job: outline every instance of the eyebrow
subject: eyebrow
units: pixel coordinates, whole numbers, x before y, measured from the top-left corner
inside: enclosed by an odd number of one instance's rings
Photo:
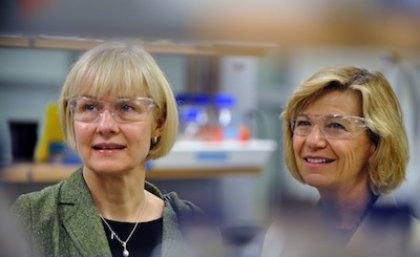
[[[311,117],[309,116],[322,117],[333,117],[331,118],[343,117],[350,116],[355,117],[359,117],[357,116],[342,114],[328,114],[324,115],[320,114],[313,114],[306,112],[298,112],[296,116],[303,115],[301,116],[306,116]]]
[[[305,116],[308,118],[310,118],[312,116],[316,117],[331,118],[344,118],[349,117],[347,118],[352,118],[365,122],[366,120],[364,117],[355,115],[339,114],[328,114],[324,115],[318,114],[313,114],[306,112],[298,112],[296,116],[294,117],[298,117],[299,115],[304,116]]]
[[[118,96],[120,97],[113,98],[111,101],[119,100],[132,99],[138,99],[136,98],[141,97],[143,96]],[[108,100],[104,100],[102,97],[98,97],[87,95],[82,95],[78,97],[88,98],[99,101],[106,101]],[[142,97],[144,98],[148,98],[149,97]]]

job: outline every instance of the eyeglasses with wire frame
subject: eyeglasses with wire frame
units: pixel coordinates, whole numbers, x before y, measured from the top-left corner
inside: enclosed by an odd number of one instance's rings
[[[304,136],[308,136],[316,124],[322,133],[326,138],[335,139],[350,139],[355,137],[368,128],[365,122],[365,118],[357,116],[345,115],[338,114],[324,115],[320,115],[312,114],[305,112],[299,112],[296,116],[291,122],[291,128],[294,135]]]
[[[151,98],[145,97],[125,97],[119,98],[111,102],[100,100],[92,97],[82,96],[77,96],[69,98],[69,111],[74,115],[74,120],[87,123],[97,123],[106,110],[108,110],[116,122],[121,123],[127,123],[145,120],[151,110],[155,107],[155,103]]]

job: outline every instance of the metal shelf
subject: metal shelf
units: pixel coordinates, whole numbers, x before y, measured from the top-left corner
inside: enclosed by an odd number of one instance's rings
[[[252,140],[248,142],[199,142],[195,141],[187,142],[177,142],[174,147],[168,155],[162,158],[152,162],[151,167],[146,176],[147,180],[185,179],[190,179],[209,178],[230,175],[256,175],[260,174],[276,146],[275,142],[270,140]],[[9,166],[0,172],[0,182],[7,183],[53,183],[67,178],[77,169],[81,166],[76,164],[70,165],[51,163],[17,163]]]
[[[145,41],[138,39],[131,39],[136,40],[148,51],[155,54],[171,54],[192,55],[203,56],[226,55],[237,55],[260,56],[265,55],[269,49],[275,48],[277,46],[270,44],[246,44],[227,42],[176,42],[164,40],[160,41]],[[8,47],[31,48],[63,50],[73,50],[80,51],[87,50],[105,41],[105,39],[98,39],[71,37],[49,36],[28,37],[22,36],[16,36],[0,35],[0,47]]]

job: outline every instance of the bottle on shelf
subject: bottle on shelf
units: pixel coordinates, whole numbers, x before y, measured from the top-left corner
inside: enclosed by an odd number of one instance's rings
[[[241,116],[234,113],[235,104],[236,104],[235,98],[233,95],[225,93],[218,93],[211,98],[209,95],[201,94],[181,94],[177,96],[177,100],[179,108],[180,125],[179,140],[211,141],[234,140],[248,140],[250,137],[250,133],[248,127],[241,122]]]
[[[194,108],[192,95],[183,93],[176,95],[176,99],[178,107],[179,119],[179,139],[185,140],[194,138],[197,130],[196,117],[196,112]]]
[[[217,115],[217,123],[219,131],[222,136],[222,140],[249,140],[250,136],[249,130],[246,125],[241,122],[241,115],[236,113],[235,112],[236,99],[235,99],[234,95],[226,93],[219,93],[214,96],[214,107],[216,111]]]
[[[210,97],[206,95],[202,94],[182,94],[177,96],[177,100],[179,108],[180,125],[179,140],[209,140],[210,136],[209,123],[210,101]]]

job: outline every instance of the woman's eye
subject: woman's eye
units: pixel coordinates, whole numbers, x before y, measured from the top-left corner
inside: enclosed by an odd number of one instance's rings
[[[131,105],[128,103],[124,103],[120,104],[119,110],[123,112],[129,112],[134,111],[137,109],[132,105]]]
[[[339,123],[335,123],[337,122],[333,123],[329,123],[327,127],[330,129],[340,129],[347,130],[345,126]]]
[[[307,120],[297,120],[296,123],[296,127],[302,127],[311,126],[311,122]]]
[[[80,111],[84,112],[88,112],[97,110],[98,109],[96,104],[92,103],[87,103],[83,104],[80,108],[79,107]]]

